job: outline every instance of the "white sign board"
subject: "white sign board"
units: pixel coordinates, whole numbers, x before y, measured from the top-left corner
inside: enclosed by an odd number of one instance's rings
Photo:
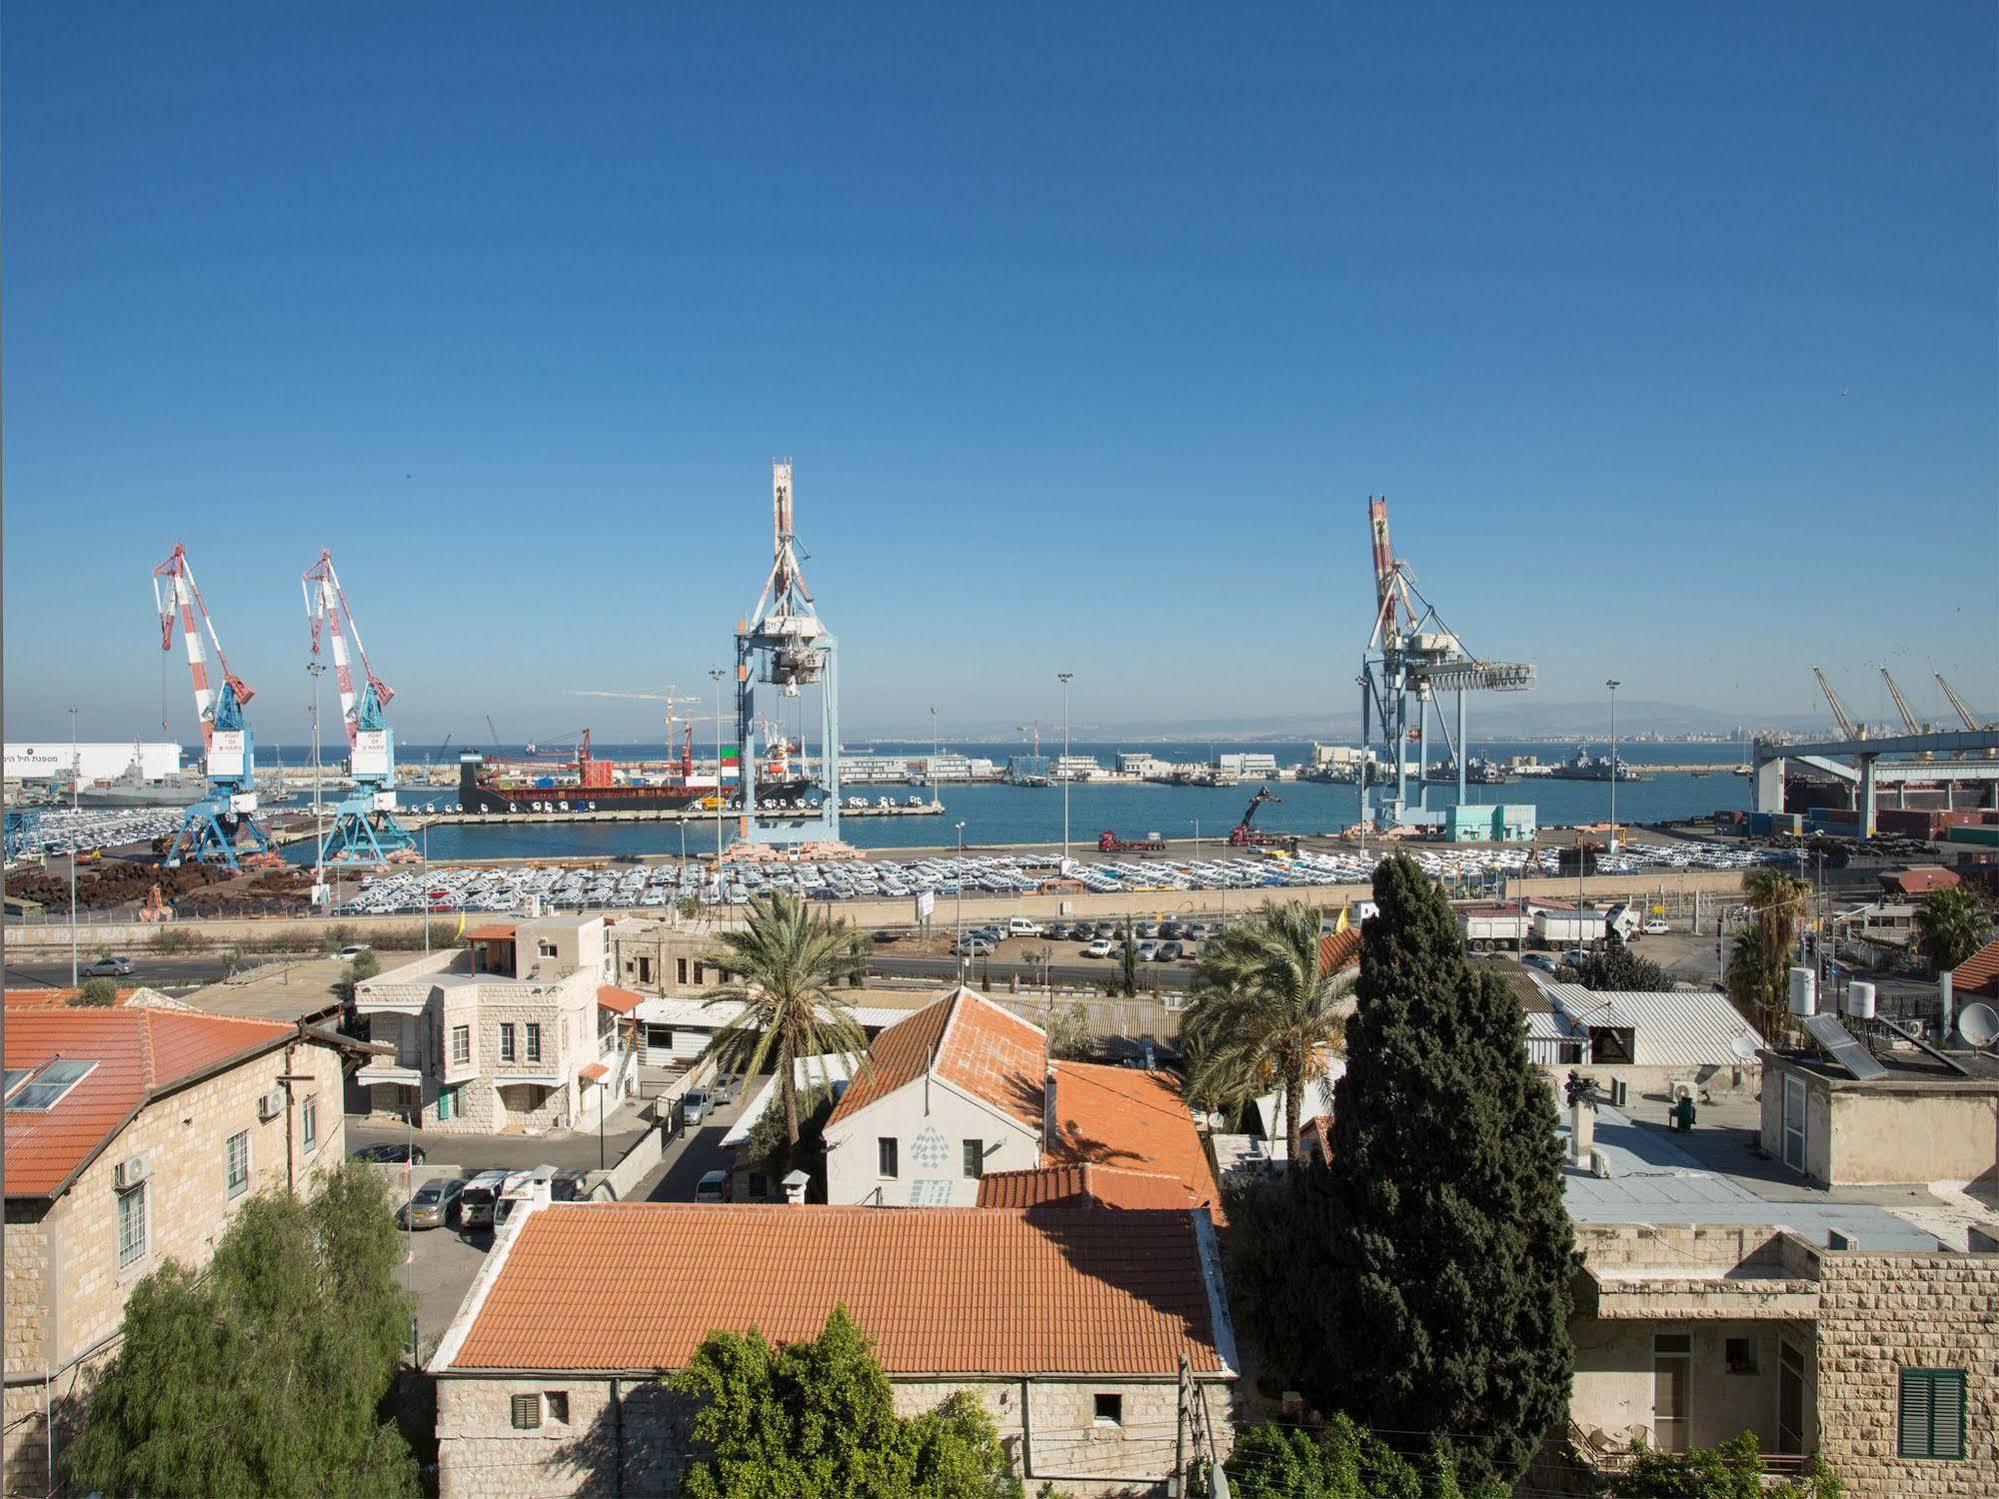
[[[915,898],[915,910],[916,918],[919,923],[927,922],[935,907],[935,891],[925,890],[918,893]]]
[[[244,733],[240,730],[229,731],[215,730],[207,755],[207,774],[211,777],[240,777],[245,773],[244,756]]]
[[[353,747],[350,760],[350,772],[354,777],[371,776],[385,776],[389,771],[389,755],[388,732],[384,730],[358,731]]]

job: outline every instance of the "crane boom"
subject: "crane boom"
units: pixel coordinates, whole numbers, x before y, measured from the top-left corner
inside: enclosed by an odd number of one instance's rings
[[[1898,686],[1884,664],[1879,670],[1887,686],[1893,702],[1904,724],[1906,731],[1911,735],[1920,735],[1925,731],[1910,708]]]
[[[176,543],[170,556],[153,570],[153,587],[160,620],[162,651],[171,651],[176,617],[180,623],[190,666],[194,698],[205,750],[211,748],[216,727],[240,727],[240,709],[249,702],[255,690],[231,671],[181,544]],[[212,644],[225,689],[219,698],[211,688],[202,636],[204,631]]]
[[[1963,724],[1967,732],[1978,732],[1982,727],[1989,728],[1995,725],[1979,725],[1968,707],[1941,673],[1935,673],[1935,678],[1947,699]]]
[[[342,719],[350,751],[354,750],[359,732],[384,728],[383,711],[394,696],[394,690],[373,672],[358,633],[358,628],[334,568],[330,550],[323,549],[318,559],[302,576],[302,587],[311,636],[311,654],[318,655],[323,632],[328,636],[335,669]],[[348,649],[349,639],[362,668],[363,690],[356,691]]]
[[[1849,717],[1835,691],[1820,668],[1814,665],[1812,671],[1827,701],[1843,737],[1850,740],[1862,737],[1860,730]]]

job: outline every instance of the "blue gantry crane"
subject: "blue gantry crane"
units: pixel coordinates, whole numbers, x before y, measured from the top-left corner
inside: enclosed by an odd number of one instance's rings
[[[160,621],[162,650],[171,652],[178,617],[190,666],[196,707],[203,739],[207,794],[188,808],[163,863],[174,868],[189,858],[237,870],[245,842],[250,856],[275,859],[271,834],[258,815],[253,734],[244,713],[254,690],[231,671],[187,561],[184,547],[177,542],[169,558],[153,570],[152,581]],[[211,689],[202,635],[205,631],[222,678],[219,691]]]
[[[328,549],[323,549],[316,563],[301,576],[313,654],[318,656],[324,634],[332,655],[349,758],[349,774],[353,784],[333,809],[333,823],[322,840],[319,855],[322,864],[382,866],[393,854],[409,849],[415,840],[396,818],[394,735],[384,713],[395,692],[372,671]],[[357,690],[347,648],[350,639],[363,678]]]

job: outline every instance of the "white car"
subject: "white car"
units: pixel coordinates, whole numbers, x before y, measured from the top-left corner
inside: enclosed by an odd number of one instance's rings
[[[1096,938],[1083,951],[1082,956],[1093,958],[1105,958],[1111,956],[1116,946],[1109,938]]]
[[[336,955],[337,960],[345,962],[351,962],[364,952],[371,951],[369,944],[352,944],[341,949]]]
[[[1671,929],[1669,925],[1664,919],[1654,918],[1645,922],[1642,928],[1644,934],[1649,936],[1669,934]]]

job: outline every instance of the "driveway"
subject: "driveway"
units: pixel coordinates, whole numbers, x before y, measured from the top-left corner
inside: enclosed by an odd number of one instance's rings
[[[729,1168],[732,1154],[722,1148],[721,1142],[740,1115],[745,1104],[762,1086],[763,1079],[755,1079],[739,1093],[738,1100],[709,1115],[700,1127],[684,1131],[668,1145],[662,1161],[638,1185],[630,1199],[660,1202],[692,1202],[696,1183],[709,1171]]]
[[[463,1166],[467,1174],[486,1169],[525,1169],[544,1164],[592,1171],[599,1167],[600,1148],[598,1132],[566,1132],[536,1136],[517,1134],[476,1134],[419,1129],[413,1133],[414,1143],[424,1151],[426,1159]],[[637,1116],[636,1101],[628,1101],[605,1120],[601,1157],[606,1165],[614,1164],[649,1127]],[[351,1114],[345,1120],[349,1153],[375,1143],[402,1144],[413,1138],[405,1125]]]

